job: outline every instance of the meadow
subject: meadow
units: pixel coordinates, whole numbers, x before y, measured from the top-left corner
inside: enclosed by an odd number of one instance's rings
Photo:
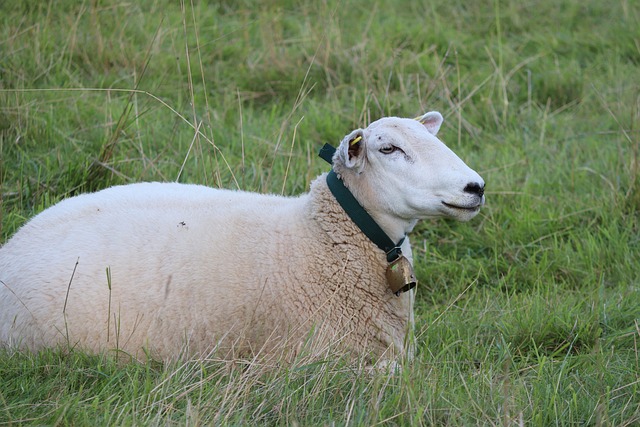
[[[492,425],[639,425],[640,413],[640,8],[634,0],[543,0],[317,1],[181,1],[176,0],[0,1],[0,244],[31,217],[65,197],[114,185],[142,181],[175,181],[288,195],[304,193],[315,176],[329,169],[316,153],[326,141],[336,145],[345,134],[385,115],[412,117],[434,109],[446,116],[439,137],[487,181],[487,204],[470,223],[422,221],[411,234],[418,281],[416,309],[417,355],[397,372],[367,372],[338,359],[298,360],[291,365],[265,367],[248,360],[230,364],[213,359],[121,363],[110,355],[89,355],[76,351],[53,350],[35,354],[0,350],[0,425]]]

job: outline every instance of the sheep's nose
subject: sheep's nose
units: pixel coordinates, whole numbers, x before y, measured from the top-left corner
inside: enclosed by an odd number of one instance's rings
[[[465,186],[464,191],[469,193],[478,195],[478,196],[482,197],[484,194],[485,185],[475,182],[471,182],[473,183],[469,183]]]

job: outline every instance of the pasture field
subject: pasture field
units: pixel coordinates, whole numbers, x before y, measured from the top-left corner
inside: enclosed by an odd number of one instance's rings
[[[367,372],[330,357],[321,360],[301,359],[290,366],[263,366],[247,361],[185,360],[174,363],[147,362],[119,363],[112,355],[94,356],[75,351],[54,350],[36,354],[0,351],[0,425],[455,425],[640,425],[640,6],[634,0],[536,0],[297,1],[59,0],[0,1],[0,242],[6,241],[27,219],[65,197],[122,183],[153,180],[201,183],[212,186],[293,195],[306,191],[312,179],[329,167],[315,154],[326,141],[335,144],[347,133],[385,115],[412,117],[429,110],[442,111],[446,121],[438,136],[487,181],[487,205],[470,223],[423,221],[411,235],[419,283],[416,307],[417,355],[397,372]]]

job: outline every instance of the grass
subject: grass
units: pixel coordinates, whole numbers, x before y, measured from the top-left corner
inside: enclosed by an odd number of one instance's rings
[[[637,425],[640,421],[640,229],[640,136],[640,11],[632,1],[494,1],[367,2],[358,0],[184,3],[161,0],[115,2],[0,2],[0,242],[9,238],[27,219],[66,196],[123,183],[150,180],[194,182],[215,186],[292,195],[305,191],[313,178],[327,168],[315,153],[324,142],[336,143],[348,132],[386,114],[413,117],[428,110],[440,110],[447,119],[439,136],[487,181],[487,206],[471,223],[421,222],[412,235],[419,285],[416,308],[418,351],[415,360],[393,375],[355,370],[341,360],[299,360],[291,366],[229,364],[214,360],[122,364],[110,357],[50,351],[35,355],[4,351],[0,356],[0,424],[331,425]]]

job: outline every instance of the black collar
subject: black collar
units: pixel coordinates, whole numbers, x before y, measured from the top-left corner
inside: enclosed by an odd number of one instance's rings
[[[375,244],[386,253],[388,263],[394,261],[402,255],[400,247],[405,239],[404,237],[397,243],[393,242],[363,207],[358,202],[333,169],[327,174],[327,184],[329,188],[336,200],[351,219],[366,236]],[[319,156],[332,165],[332,157],[336,150],[331,144],[325,144],[319,152]]]

